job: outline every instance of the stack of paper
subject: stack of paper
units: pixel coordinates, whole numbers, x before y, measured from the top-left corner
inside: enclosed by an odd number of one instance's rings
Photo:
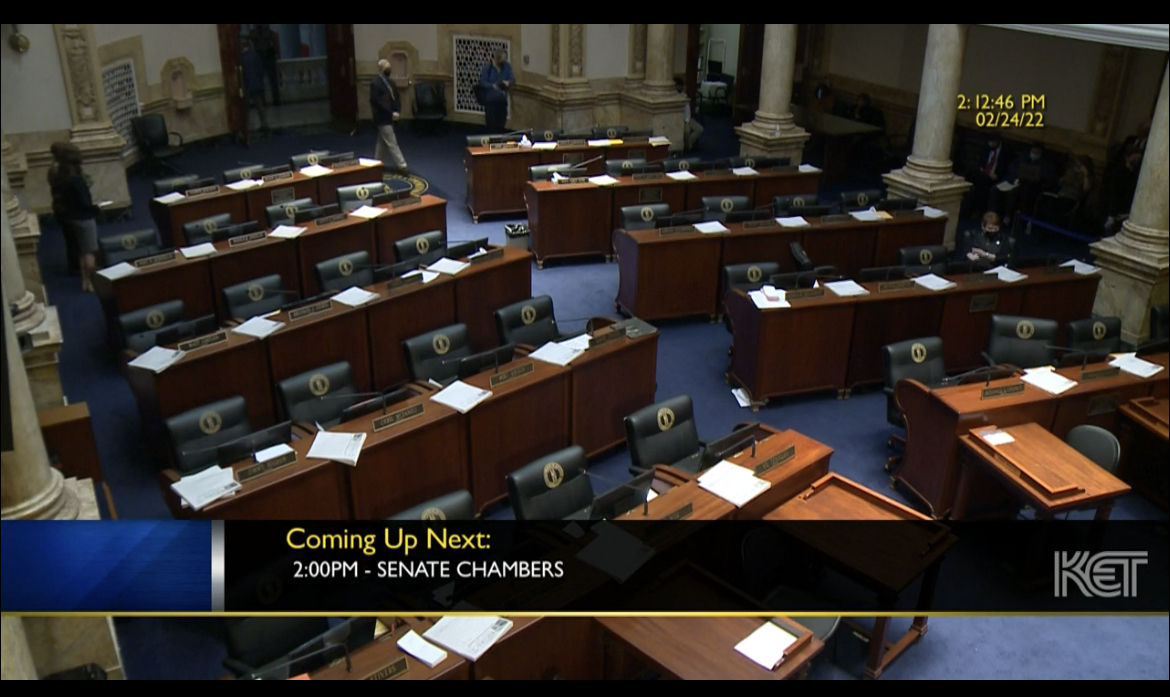
[[[982,439],[990,445],[997,447],[1003,445],[1015,442],[1014,437],[1002,430],[996,429],[991,430],[978,433]]]
[[[955,283],[931,273],[914,278],[916,284],[924,288],[935,291],[940,291],[956,287]]]
[[[438,277],[440,273],[422,270],[416,270],[403,274],[403,278],[421,274],[423,284],[429,283]]]
[[[872,207],[870,209],[862,211],[854,211],[849,214],[855,219],[859,221],[870,222],[879,221],[885,219],[881,214]]]
[[[184,194],[177,192],[173,192],[154,198],[154,200],[160,203],[167,204],[181,200],[185,198]]]
[[[478,660],[493,645],[512,628],[513,624],[510,620],[498,617],[443,617],[423,634],[424,638],[470,661]]]
[[[588,146],[593,147],[607,147],[611,144],[609,139],[592,139],[587,141]]]
[[[361,289],[357,287],[352,287],[335,295],[332,299],[345,305],[356,307],[363,305],[377,298],[378,294]]]
[[[467,413],[476,406],[492,396],[492,391],[471,386],[461,381],[457,380],[446,388],[432,396],[432,400],[456,410],[463,414]]]
[[[717,233],[729,232],[730,230],[720,222],[716,221],[709,221],[694,224],[694,228],[699,232],[708,234]]]
[[[771,483],[758,477],[750,470],[724,460],[699,476],[698,481],[701,488],[737,506],[741,507],[770,488]]]
[[[361,450],[366,438],[367,433],[341,433],[329,432],[321,430],[317,434],[308,453],[308,457],[339,462],[351,466],[356,466]]]
[[[1060,265],[1063,267],[1072,267],[1075,273],[1081,275],[1089,275],[1099,271],[1098,267],[1074,259]]]
[[[426,270],[433,272],[441,273],[449,275],[455,275],[469,266],[469,264],[446,258],[443,258],[438,261],[428,266]]]
[[[751,401],[744,388],[736,388],[732,390],[733,397],[741,408],[746,408],[751,405]]]
[[[790,302],[786,301],[784,291],[780,289],[778,296],[774,295],[770,298],[764,291],[753,291],[749,292],[749,296],[757,307],[761,309],[780,308],[790,308]]]
[[[231,495],[242,487],[235,479],[233,469],[216,466],[182,478],[178,481],[171,484],[172,490],[191,508],[197,511],[216,500]]]
[[[126,262],[122,262],[98,271],[96,273],[104,278],[113,281],[138,272],[138,268]]]
[[[838,296],[853,296],[868,295],[870,292],[852,280],[845,280],[825,283],[824,286],[829,289]]]
[[[310,177],[316,177],[332,173],[332,169],[319,165],[311,165],[303,168],[299,171],[303,174]]]
[[[589,178],[590,182],[598,186],[611,186],[619,182],[617,179],[608,175],[601,175],[599,176],[594,176]]]
[[[670,145],[671,141],[667,137],[663,136],[653,136],[648,139],[648,143],[653,146],[666,145]]]
[[[1110,365],[1118,368],[1127,373],[1143,378],[1147,378],[1152,376],[1163,370],[1163,366],[1152,363],[1136,357],[1134,353],[1120,354],[1111,361]]]
[[[544,150],[554,150],[558,147],[556,142],[537,142],[532,145],[532,149],[537,151]]]
[[[685,170],[680,170],[678,171],[666,173],[666,176],[674,180],[692,180],[698,178],[692,173]]]
[[[215,254],[217,250],[213,244],[209,242],[187,247],[180,248],[180,250],[185,259],[190,259],[208,256]]]
[[[432,669],[447,659],[448,655],[445,651],[426,641],[413,630],[411,630],[397,641],[398,648],[418,660]]]
[[[157,373],[161,373],[183,357],[184,352],[155,346],[132,360],[127,364],[133,367],[150,370]]]
[[[263,183],[259,180],[243,179],[226,185],[227,188],[237,191],[241,191],[257,187]]]
[[[1066,378],[1057,373],[1050,367],[1028,369],[1024,371],[1023,381],[1045,391],[1055,395],[1061,394],[1078,384],[1074,381]]]
[[[817,173],[822,171],[822,170],[814,166],[806,164],[801,164],[798,168],[799,172],[804,173]]]
[[[591,338],[588,334],[584,334],[559,342],[558,345],[573,350],[587,351],[589,349],[589,345]]]
[[[993,274],[997,276],[999,281],[1013,283],[1028,278],[1025,274],[1019,273],[1002,265],[984,272],[987,274]]]
[[[262,339],[284,326],[284,323],[269,320],[262,317],[253,317],[231,330],[235,333]]]
[[[563,367],[585,352],[581,349],[571,348],[559,343],[550,342],[529,354],[529,357],[541,361]]]
[[[737,167],[732,169],[732,173],[738,176],[752,176],[760,174],[758,171],[750,167]]]
[[[735,646],[735,650],[767,670],[773,670],[782,663],[786,650],[796,642],[798,638],[774,623],[767,622],[742,641]]]
[[[279,225],[269,233],[269,236],[285,239],[295,239],[306,231],[306,228],[283,225]]]
[[[928,206],[924,206],[919,209],[923,211],[925,217],[930,218],[942,218],[947,216],[946,212],[942,210]]]
[[[779,217],[775,220],[783,227],[791,228],[802,227],[808,227],[810,225],[806,219],[800,216],[796,216],[792,217]]]
[[[383,164],[380,160],[369,158],[359,158],[359,164],[364,167],[371,167],[380,166]]]
[[[295,451],[288,444],[278,444],[262,450],[254,454],[254,461],[257,463],[262,463],[270,461]]]
[[[577,559],[607,574],[619,582],[625,582],[655,554],[654,550],[632,535],[609,522],[604,521],[594,525],[591,530],[597,537],[576,555]]]
[[[367,219],[372,219],[387,213],[387,209],[374,207],[368,205],[364,205],[349,212],[352,215]]]

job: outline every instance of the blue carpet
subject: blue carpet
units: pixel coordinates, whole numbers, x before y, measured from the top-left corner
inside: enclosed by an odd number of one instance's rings
[[[932,620],[927,638],[901,658],[886,675],[890,679],[970,678],[1081,679],[1168,678],[1168,618],[976,618]],[[831,469],[898,500],[905,500],[887,487],[885,398],[880,392],[858,393],[843,402],[824,395],[777,401],[757,414],[738,407],[724,379],[730,337],[723,325],[692,321],[661,323],[658,362],[658,399],[686,393],[694,397],[700,438],[715,440],[740,422],[757,419],[772,426],[796,430],[833,447]],[[155,469],[142,450],[137,406],[106,345],[101,308],[95,296],[81,292],[79,279],[66,275],[64,242],[59,228],[50,221],[44,225],[39,259],[51,302],[58,307],[65,339],[59,370],[68,400],[89,403],[104,469],[122,518],[154,519],[171,517],[159,494]],[[218,678],[223,651],[215,621],[135,618],[117,621],[127,676],[135,678]],[[492,243],[503,244],[505,219],[473,223],[464,204],[465,179],[462,160],[465,132],[455,129],[438,136],[416,136],[402,128],[398,139],[412,171],[430,182],[430,192],[448,200],[448,235],[455,241],[487,236]],[[177,163],[184,171],[210,176],[236,166],[285,163],[290,154],[316,149],[372,156],[376,137],[368,127],[354,135],[323,129],[299,129],[256,141],[250,148],[237,145],[193,147]],[[612,314],[619,272],[615,263],[561,263],[533,272],[533,294],[551,294],[567,331],[580,328],[569,319]],[[865,648],[849,631],[841,630],[836,662],[820,661],[812,676],[821,679],[853,679],[859,676]],[[153,226],[148,211],[152,177],[130,172],[129,183],[133,206],[125,220],[103,224],[103,235]],[[705,131],[695,150],[709,158],[738,154],[728,118],[704,115]],[[1114,519],[1166,519],[1164,513],[1138,496],[1121,499],[1113,512]],[[622,449],[590,465],[601,480],[627,480],[628,454]],[[1085,246],[1061,240],[1024,240],[1028,253],[1084,256]],[[860,177],[820,192],[826,199],[845,189],[881,186],[880,178]]]

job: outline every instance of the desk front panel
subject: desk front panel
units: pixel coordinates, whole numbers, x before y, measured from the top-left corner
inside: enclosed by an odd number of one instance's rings
[[[217,501],[200,511],[188,514],[193,518],[220,520],[324,520],[331,521],[352,519],[344,477],[346,466],[332,461],[311,460],[309,464],[292,476],[280,476],[281,472],[265,475],[255,482],[258,486]]]
[[[938,245],[943,244],[945,232],[946,219],[933,219],[922,217],[895,217],[891,220],[881,223],[878,229],[875,251],[872,266],[877,267],[899,265],[899,250],[904,247]]]
[[[174,246],[188,246],[183,230],[183,224],[204,218],[226,213],[231,215],[232,223],[242,223],[248,220],[247,200],[243,193],[221,188],[220,193],[206,195],[177,201],[170,204],[161,204],[152,200],[151,207],[163,247]]]
[[[352,217],[348,220],[319,227],[310,222],[307,231],[295,240],[298,248],[302,297],[309,297],[322,293],[322,288],[316,270],[316,265],[321,262],[348,254],[364,251],[368,253],[371,265],[376,263],[372,221]]]
[[[247,211],[248,219],[259,222],[263,228],[270,228],[266,210],[269,206],[285,203],[290,203],[297,199],[309,198],[315,201],[317,194],[317,184],[315,180],[297,172],[289,179],[276,181],[247,190],[244,194],[247,204]]]
[[[769,262],[778,263],[782,272],[791,272],[797,270],[791,252],[791,243],[796,242],[803,243],[804,231],[800,228],[784,228],[777,225],[764,229],[743,229],[739,226],[733,227],[735,232],[722,238],[722,258],[720,264],[720,299],[722,299],[722,267],[736,264]]]
[[[657,349],[659,334],[636,339],[618,339],[610,343],[590,350],[568,365],[572,373],[572,421],[571,442],[582,447],[590,458],[625,442],[624,418],[630,414],[654,402],[656,391]]]
[[[466,179],[466,204],[475,220],[482,215],[502,213],[517,213],[525,210],[524,190],[529,179],[529,168],[540,164],[545,153],[530,150],[516,151],[490,151],[486,148],[468,148],[463,155]]]
[[[455,276],[456,310],[457,322],[466,324],[473,353],[499,346],[499,337],[494,317],[495,311],[505,306],[532,298],[532,254],[511,247],[504,247],[504,257],[469,267]]]
[[[390,264],[398,262],[394,247],[395,242],[423,233],[438,230],[442,231],[446,240],[447,225],[446,200],[428,194],[423,196],[420,203],[396,208],[385,206],[390,212],[373,220],[375,229],[376,258],[378,264]]]
[[[225,242],[216,247],[223,249],[221,253],[208,258],[211,283],[210,291],[215,304],[215,311],[221,322],[232,320],[223,296],[223,289],[274,274],[281,277],[283,289],[295,292],[300,292],[300,278],[297,255],[297,248],[294,242],[271,237],[231,249]],[[292,295],[284,298],[284,302],[291,302],[297,299]]]
[[[355,391],[370,392],[371,382],[369,338],[366,313],[361,309],[344,308],[338,303],[334,303],[334,308],[330,313],[317,317],[310,317],[287,325],[266,338],[271,374],[271,389],[275,392],[277,386],[282,380],[338,362],[346,361],[350,364]],[[281,314],[275,321],[286,321]],[[277,410],[283,415],[283,406]]]
[[[661,204],[668,204],[672,213],[686,211],[686,186],[684,182],[679,182],[660,175],[662,179],[623,181],[609,188],[612,198],[611,220],[608,227],[610,231],[622,228],[624,223],[621,212],[622,207]]]
[[[533,251],[539,263],[548,258],[588,255],[608,255],[611,250],[611,198],[609,190],[589,184],[577,185],[559,185],[540,182],[529,184],[525,191]]]
[[[882,348],[888,344],[925,337],[938,336],[946,300],[937,293],[916,288],[905,291],[898,291],[881,294],[874,292],[859,301],[852,328],[847,384],[851,388],[858,385],[883,382],[885,372]],[[948,343],[944,337],[944,347]]]
[[[367,167],[360,164],[336,170],[330,174],[314,178],[317,189],[315,199],[318,205],[326,205],[338,202],[337,188],[384,181],[384,174],[382,165]]]
[[[385,299],[371,302],[367,307],[374,390],[383,391],[410,382],[410,375],[403,346],[406,340],[456,323],[455,300],[455,282],[446,276],[441,276],[429,284],[411,286],[391,292]]]
[[[754,182],[754,203],[756,207],[771,204],[776,196],[803,194],[810,194],[815,197],[819,189],[820,174],[816,172],[807,173],[797,172],[761,172],[761,176],[752,178]]]
[[[945,338],[943,349],[946,368],[951,373],[966,371],[986,365],[981,355],[987,348],[990,335],[991,315],[996,314],[1016,315],[1020,313],[1023,304],[1024,290],[1017,284],[1008,284],[993,282],[958,286],[959,288],[947,292],[939,334]]]
[[[1100,275],[1052,275],[1046,276],[1038,270],[1032,270],[1030,279],[1020,282],[1027,284],[1020,312],[1026,316],[1056,320],[1059,325],[1059,337],[1063,340],[1067,322],[1090,318],[1095,301]]]
[[[742,196],[747,197],[750,205],[771,205],[771,201],[755,203],[753,199],[755,184],[752,177],[738,177],[734,175],[718,175],[709,177],[700,172],[695,179],[687,181],[687,189],[686,210],[700,210],[704,208],[702,200],[705,197],[721,197]]]
[[[878,233],[878,225],[853,222],[854,223],[834,223],[805,230],[803,247],[815,265],[835,265],[838,273],[848,278],[856,279],[861,269],[875,266],[874,262]]]
[[[184,304],[184,317],[189,320],[215,313],[208,270],[208,260],[204,258],[188,260],[177,252],[175,261],[141,269],[137,272],[113,281],[95,275],[94,286],[111,316],[107,318],[117,328],[119,315],[173,300],[182,300]]]
[[[650,320],[703,315],[713,318],[717,313],[717,296],[720,274],[719,270],[721,239],[716,236],[691,234],[660,238],[657,230],[620,231],[614,236],[620,275],[617,303],[628,312],[642,319]]]
[[[513,618],[514,627],[474,663],[472,669],[474,679],[509,680],[599,680],[603,673],[603,659],[600,629],[592,617],[543,617],[537,618]]]

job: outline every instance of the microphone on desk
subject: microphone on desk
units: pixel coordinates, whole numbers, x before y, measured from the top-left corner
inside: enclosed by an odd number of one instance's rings
[[[555,320],[558,325],[562,323],[572,323],[580,321],[584,321],[587,322],[585,330],[585,333],[592,335],[594,327],[594,323],[598,318],[598,316],[588,316],[590,317],[577,318],[573,318],[562,320]],[[602,318],[606,320],[610,318]]]
[[[348,393],[318,396],[315,398],[322,401],[326,400],[347,398],[359,400],[371,400],[375,398],[380,399],[383,415],[385,414],[387,407],[386,394],[381,392],[357,392],[353,393]],[[360,404],[360,401],[355,401],[350,407]]]
[[[1159,339],[1161,340],[1150,341],[1138,347],[1135,352],[1136,356],[1142,356],[1166,352],[1168,347],[1170,347],[1170,339]]]
[[[336,291],[325,291],[314,296],[283,304],[280,311],[285,312],[297,309],[326,299],[336,294]],[[295,291],[282,291],[292,293]]]
[[[987,375],[987,384],[989,384],[992,375],[999,371],[1008,370],[999,366],[984,366],[954,376],[948,377],[943,380],[943,386],[950,386],[963,384],[966,379],[975,376],[985,374]]]
[[[1087,366],[1089,358],[1092,357],[1095,362],[1101,360],[1108,356],[1109,351],[1105,349],[1099,349],[1095,350],[1087,349],[1076,349],[1068,347],[1054,346],[1044,346],[1048,350],[1066,353],[1065,359],[1072,358],[1078,355],[1082,356],[1082,372],[1084,372]],[[1063,365],[1067,365],[1064,361],[1060,361]]]
[[[573,169],[587,167],[587,166],[596,162],[604,160],[606,156],[601,155],[579,163],[572,164]]]
[[[616,488],[626,488],[636,492],[638,489],[632,486],[627,482],[622,482],[614,480],[609,480],[593,473],[585,469],[584,472],[588,478],[593,479],[612,485],[616,485]],[[647,496],[643,502],[643,516],[648,518],[649,512],[649,491],[648,489]]]

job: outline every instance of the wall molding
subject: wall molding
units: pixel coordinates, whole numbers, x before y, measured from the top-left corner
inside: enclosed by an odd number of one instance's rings
[[[987,26],[1109,44],[1161,51],[1170,51],[1170,25],[1164,24],[987,24]]]

